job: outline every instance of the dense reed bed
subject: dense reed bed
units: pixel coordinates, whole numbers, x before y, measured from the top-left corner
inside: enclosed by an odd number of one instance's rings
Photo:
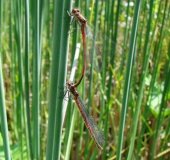
[[[0,119],[0,159],[27,160],[40,159],[55,160],[64,159],[62,160],[98,159],[104,160],[123,159],[127,160],[142,159],[159,159],[161,160],[170,159],[170,120],[170,29],[170,6],[167,0],[134,1],[124,0],[109,0],[81,1],[53,0],[44,1],[22,0],[18,1],[0,0]],[[80,28],[77,24],[75,28],[74,22],[70,27],[70,18],[67,11],[71,11],[74,7],[79,8],[81,12],[86,18],[94,34],[92,39],[96,39],[96,51],[93,44],[87,37],[87,49],[92,48],[88,53],[87,58],[87,66],[86,75],[81,83],[77,88],[79,94],[83,99],[93,117],[104,135],[106,142],[104,146],[103,151],[99,151],[94,141],[90,136],[82,118],[73,99],[65,101],[64,95],[66,83],[69,79],[77,43],[81,45],[74,82],[79,79],[82,71],[83,57],[83,47]]]

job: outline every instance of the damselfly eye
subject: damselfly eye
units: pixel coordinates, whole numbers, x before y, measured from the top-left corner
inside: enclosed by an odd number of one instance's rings
[[[76,11],[76,9],[72,9],[72,13],[75,13]]]
[[[80,12],[79,9],[74,8],[73,10],[72,8],[72,13],[77,13],[78,12],[79,13]]]

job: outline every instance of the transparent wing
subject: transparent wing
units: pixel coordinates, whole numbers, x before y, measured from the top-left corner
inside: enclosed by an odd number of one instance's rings
[[[106,63],[108,70],[110,66],[110,65],[115,67],[119,67],[120,65],[122,60],[119,59],[123,57],[121,56],[126,53],[126,51],[123,47],[123,46],[119,44],[118,39],[117,42],[115,42],[113,41],[111,35],[108,37],[104,35],[98,31],[95,35],[94,28],[95,27],[87,25],[89,26],[86,27],[86,32],[87,46],[88,46],[87,48],[89,55],[90,60],[92,56],[90,55],[95,54],[95,59],[98,64],[99,70],[101,70],[103,66],[104,68]]]
[[[80,113],[81,113],[86,125],[86,126],[88,129],[91,135],[94,139],[99,149],[103,149],[103,146],[105,142],[104,136],[103,136],[102,132],[97,125],[97,124],[94,120],[90,113],[89,113],[88,109],[85,105],[84,101],[79,97],[76,100],[76,102],[80,111]]]
[[[89,77],[94,77],[92,81],[90,81],[92,84],[93,88],[93,92],[102,95],[106,100],[107,98],[107,94],[108,86],[112,86],[110,87],[112,91],[116,88],[119,90],[118,87],[120,86],[117,82],[121,83],[122,77],[122,72],[124,72],[126,68],[125,68],[127,52],[126,51],[121,44],[122,44],[121,36],[115,43],[112,39],[111,35],[108,37],[102,34],[100,30],[98,30],[95,35],[94,28],[94,27],[88,25],[86,28],[87,51],[87,62],[86,73],[86,77],[90,79]]]

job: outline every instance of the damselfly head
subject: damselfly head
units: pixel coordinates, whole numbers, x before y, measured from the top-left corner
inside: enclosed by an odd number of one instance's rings
[[[79,13],[79,9],[73,8],[72,11],[73,14]]]

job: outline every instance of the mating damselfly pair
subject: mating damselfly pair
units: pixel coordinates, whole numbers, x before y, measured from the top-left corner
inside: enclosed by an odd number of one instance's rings
[[[122,47],[105,36],[102,35],[102,37],[97,35],[93,35],[93,27],[89,26],[87,21],[80,13],[79,9],[74,8],[73,10],[72,8],[72,13],[67,13],[72,17],[71,22],[71,23],[76,22],[80,27],[81,32],[82,36],[83,46],[83,59],[82,72],[80,77],[77,81],[76,83],[71,82],[67,82],[68,91],[72,94],[81,114],[84,120],[85,124],[88,129],[90,134],[94,139],[99,149],[102,150],[105,143],[105,140],[101,130],[100,130],[85,104],[80,95],[76,89],[76,87],[80,84],[82,80],[85,75],[87,63],[89,64],[91,58],[93,59],[91,60],[96,62],[96,66],[100,69],[96,72],[102,72],[102,68],[106,69],[107,66],[107,68],[111,68],[115,65],[110,64],[115,61],[114,60],[115,56],[115,53],[122,54],[124,50],[123,49]],[[97,58],[92,58],[89,54],[89,52],[94,52],[91,54],[95,54]],[[110,73],[104,73],[107,75],[103,75],[106,77]],[[102,38],[102,42],[101,44],[101,40]],[[105,47],[107,44],[107,48]],[[104,64],[101,63],[104,62]],[[108,64],[105,63],[108,62]]]

